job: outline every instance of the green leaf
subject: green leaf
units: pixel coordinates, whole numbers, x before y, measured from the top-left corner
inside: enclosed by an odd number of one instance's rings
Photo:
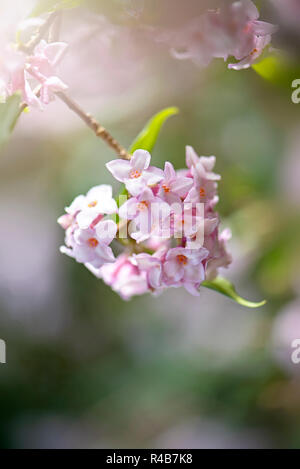
[[[159,135],[161,129],[166,120],[170,117],[179,113],[178,107],[170,107],[163,110],[158,113],[150,120],[142,131],[138,136],[130,147],[129,152],[132,153],[138,149],[143,149],[151,152],[153,149]]]
[[[266,80],[278,86],[285,88],[290,92],[292,81],[300,76],[300,70],[299,65],[294,63],[290,60],[281,54],[277,53],[269,53],[264,59],[252,66],[256,73]]]
[[[39,16],[45,13],[47,13],[57,11],[63,9],[69,9],[78,7],[83,1],[84,0],[39,0],[39,1],[36,6],[31,13],[31,17]]]
[[[153,149],[159,135],[161,129],[166,120],[170,117],[179,113],[179,109],[176,107],[171,107],[164,109],[152,117],[130,147],[128,151],[132,154],[135,150],[139,149],[143,149],[151,152]],[[125,187],[126,186],[122,184],[119,195],[124,195],[128,196],[128,192]],[[119,197],[117,200],[119,206]]]
[[[16,124],[18,118],[20,114],[20,106],[21,98],[19,94],[14,94],[13,96],[9,97],[5,103],[0,104],[0,146],[2,146],[8,139]]]
[[[218,277],[212,281],[204,281],[201,285],[207,288],[211,289],[220,293],[230,298],[235,301],[239,304],[246,307],[251,308],[257,308],[262,306],[266,304],[266,301],[256,302],[251,302],[239,296],[236,291],[234,286],[226,279],[222,277]]]

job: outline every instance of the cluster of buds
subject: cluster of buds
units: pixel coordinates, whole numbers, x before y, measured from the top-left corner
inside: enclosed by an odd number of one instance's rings
[[[158,40],[167,43],[171,48],[172,55],[176,58],[181,59],[190,59],[200,66],[207,66],[213,58],[223,58],[226,62],[229,57],[234,57],[238,62],[229,64],[229,68],[237,70],[248,68],[258,59],[265,48],[271,42],[271,35],[277,30],[276,26],[266,22],[258,21],[259,17],[259,12],[257,8],[251,0],[244,0],[234,1],[230,0],[222,3],[222,6],[216,10],[210,10],[199,17],[194,19],[178,31],[164,32],[158,36]]]
[[[113,198],[111,186],[103,185],[92,188],[87,194],[78,196],[66,210],[66,214],[59,218],[58,222],[66,231],[65,244],[60,251],[82,263],[95,275],[103,280],[125,300],[149,292],[157,294],[170,287],[183,287],[193,295],[199,295],[199,287],[204,280],[211,280],[216,277],[220,267],[226,267],[231,263],[231,258],[226,249],[226,243],[230,236],[229,229],[219,233],[219,217],[215,210],[215,206],[218,201],[217,190],[217,182],[220,178],[213,170],[215,163],[215,157],[198,157],[193,148],[187,146],[186,153],[187,169],[176,171],[170,162],[166,162],[163,170],[150,165],[151,155],[146,150],[136,150],[129,161],[121,159],[113,160],[106,165],[108,169],[116,179],[124,184],[126,189],[119,198],[118,204]],[[110,244],[114,241],[119,254],[116,259]]]

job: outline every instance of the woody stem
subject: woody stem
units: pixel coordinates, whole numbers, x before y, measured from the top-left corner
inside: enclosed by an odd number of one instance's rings
[[[77,114],[90,129],[94,132],[96,136],[102,138],[106,144],[112,148],[122,159],[130,160],[131,156],[123,146],[117,142],[115,138],[91,115],[87,113],[71,98],[67,94],[63,92],[57,92],[56,94],[71,110]]]

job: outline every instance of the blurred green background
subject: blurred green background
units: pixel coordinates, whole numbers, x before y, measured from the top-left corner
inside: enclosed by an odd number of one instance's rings
[[[55,221],[75,196],[100,183],[115,184],[103,165],[115,156],[60,103],[53,103],[42,113],[34,111],[22,116],[11,139],[0,152],[0,205],[2,214],[0,237],[0,336],[7,343],[7,365],[0,365],[0,446],[4,448],[225,448],[300,447],[300,366],[291,362],[291,342],[300,336],[300,183],[300,106],[292,103],[290,86],[280,87],[263,80],[254,70],[228,71],[223,61],[215,61],[206,69],[200,69],[189,62],[176,61],[162,45],[140,34],[140,24],[176,24],[180,21],[183,7],[179,1],[174,8],[165,0],[153,9],[136,10],[137,3],[107,2],[90,2],[78,10],[64,11],[62,39],[70,41],[70,52],[63,73],[73,95],[86,110],[90,109],[124,146],[128,146],[151,116],[160,109],[172,105],[180,107],[180,114],[166,123],[153,154],[153,164],[160,166],[168,159],[179,169],[185,165],[185,145],[192,145],[200,155],[217,155],[217,172],[221,174],[219,211],[225,226],[231,226],[233,237],[230,247],[235,261],[226,273],[244,297],[254,300],[268,299],[267,305],[257,310],[248,310],[213,292],[203,289],[200,298],[193,298],[182,290],[169,290],[159,297],[143,296],[126,303],[79,264],[59,253],[64,234]],[[17,11],[5,0],[0,8],[5,24]],[[185,15],[192,15],[206,5],[191,1],[185,4]],[[281,38],[286,47],[299,50],[299,35],[287,39]],[[24,13],[20,2],[17,6],[20,21]],[[106,20],[97,18],[105,10]],[[71,55],[82,44],[77,57]],[[110,21],[118,28],[110,31]]]

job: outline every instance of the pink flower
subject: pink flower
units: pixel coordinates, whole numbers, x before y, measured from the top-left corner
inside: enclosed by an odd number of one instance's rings
[[[232,260],[232,256],[228,252],[226,246],[232,235],[230,229],[225,229],[219,236],[217,230],[206,240],[204,246],[209,250],[211,259],[208,261],[207,266],[206,276],[207,280],[212,280],[217,277],[219,268],[227,268],[231,264]]]
[[[130,220],[134,220],[134,224],[130,224],[130,236],[139,243],[146,240],[152,235],[159,234],[159,228],[164,221],[170,214],[170,209],[169,205],[158,197],[155,197],[151,189],[146,187],[138,197],[132,197],[120,207],[119,212],[120,219]]]
[[[234,56],[237,60],[241,60],[243,69],[249,67],[254,60],[258,58],[264,47],[271,41],[271,35],[276,31],[276,27],[266,22],[258,21],[259,13],[254,3],[250,0],[242,0],[236,1],[230,0],[226,0],[218,10],[211,10],[199,17],[194,19],[179,31],[166,33],[158,36],[161,41],[167,43],[171,46],[171,52],[174,57],[180,59],[190,59],[200,66],[207,66],[213,58],[223,58],[223,60],[227,60],[229,56]]]
[[[189,235],[186,240],[186,247],[189,249],[198,249],[204,246],[205,239],[212,234],[215,231],[219,224],[219,217],[214,213],[207,213],[202,220],[197,220],[196,230]]]
[[[165,284],[175,287],[183,286],[193,295],[198,296],[199,294],[198,289],[201,283],[205,278],[205,271],[203,261],[208,257],[209,253],[206,249],[203,248],[198,250],[190,250],[185,248],[178,247],[169,250],[166,256],[166,259],[163,268]]]
[[[40,99],[43,104],[47,104],[54,99],[56,92],[65,91],[68,87],[61,79],[56,76],[56,69],[63,57],[68,46],[66,43],[58,42],[48,44],[46,41],[42,40],[36,47],[33,55],[27,58],[26,63],[26,71],[41,85],[40,94]]]
[[[42,104],[47,104],[53,100],[56,92],[67,90],[67,85],[61,79],[56,76],[56,69],[64,54],[67,47],[66,43],[52,43],[48,44],[46,41],[42,40],[36,47],[33,55],[27,56],[22,52],[10,46],[6,47],[3,52],[3,63],[1,72],[3,85],[2,97],[14,94],[19,90],[22,94],[22,99],[27,105],[42,108]],[[39,84],[39,98],[33,89]]]
[[[27,58],[26,63],[44,77],[48,78],[55,75],[55,71],[62,59],[69,45],[63,42],[58,42],[48,43],[43,39],[35,48],[33,55]]]
[[[164,176],[163,171],[157,168],[148,166],[150,165],[151,156],[150,153],[144,150],[136,150],[133,155],[130,161],[126,161],[121,159],[113,160],[105,165],[107,168],[118,181],[125,183],[125,185],[130,194],[134,196],[139,195],[142,190],[147,186],[153,186],[162,180]]]
[[[97,269],[106,263],[114,262],[114,256],[110,247],[108,246],[115,237],[117,230],[117,225],[111,220],[108,220],[99,222],[95,229],[91,229],[89,228],[84,230],[79,228],[75,229],[71,236],[69,231],[66,243],[69,247],[62,246],[60,250],[63,253],[75,258],[77,262],[86,264],[87,263]]]
[[[214,204],[219,200],[215,199],[217,192],[217,185],[216,181],[220,180],[220,176],[212,172],[216,160],[214,156],[206,157],[198,157],[193,148],[188,146],[186,149],[186,162],[193,178],[194,183],[185,200],[186,202],[199,203],[197,202],[203,203],[210,202]]]
[[[119,256],[114,264],[105,264],[100,270],[99,274],[106,284],[107,284],[125,300],[128,300],[134,296],[143,294],[149,291],[146,272],[140,272],[139,268],[135,265],[133,260],[126,253]]]
[[[271,41],[271,37],[270,35],[267,35],[263,36],[256,36],[254,42],[253,47],[249,54],[239,62],[234,64],[230,64],[227,66],[231,69],[238,70],[246,69],[250,67],[253,63],[255,63],[262,53],[265,48]]]
[[[69,208],[66,208],[66,212],[76,216],[76,220],[80,228],[85,229],[91,226],[92,224],[95,225],[102,219],[104,214],[114,214],[118,212],[118,208],[116,202],[112,196],[112,187],[108,185],[100,185],[92,188],[85,196],[81,195],[76,198]]]
[[[116,236],[118,226],[111,220],[105,220],[104,215],[116,213],[118,209],[112,195],[112,187],[105,185],[97,186],[90,190],[86,196],[80,194],[66,210],[66,214],[57,221],[66,230],[65,245],[61,250],[86,266],[96,277],[101,278],[124,299],[150,292],[157,295],[165,289],[183,287],[192,294],[198,296],[201,283],[206,279],[213,279],[218,273],[219,267],[226,267],[232,262],[225,245],[231,234],[228,230],[219,235],[219,215],[213,210],[217,199],[217,182],[221,177],[214,173],[215,157],[199,157],[191,147],[187,147],[186,158],[188,169],[176,172],[171,163],[166,162],[164,172],[159,170],[150,171],[150,153],[140,150],[134,153],[133,162],[119,160],[109,163],[108,167],[115,176],[127,184],[132,172],[140,171],[136,178],[141,180],[129,187],[136,195],[130,197],[119,209],[120,222],[118,240],[122,241],[122,231],[120,227],[124,225],[122,220],[129,221],[129,231],[130,241],[124,251],[115,261],[109,245]],[[154,187],[148,187],[150,179]]]
[[[65,230],[67,230],[72,225],[73,221],[73,216],[68,214],[65,214],[60,217],[59,217],[57,221],[60,226]]]
[[[162,275],[162,260],[164,251],[159,251],[153,255],[145,253],[139,254],[133,258],[141,272],[146,272],[148,284],[152,291],[157,291],[164,287],[162,280],[163,280]]]
[[[178,176],[173,166],[170,162],[166,162],[164,170],[164,178],[161,182],[157,195],[164,200],[170,204],[177,203],[181,203],[182,199],[186,195],[193,184],[193,182],[190,178]]]

